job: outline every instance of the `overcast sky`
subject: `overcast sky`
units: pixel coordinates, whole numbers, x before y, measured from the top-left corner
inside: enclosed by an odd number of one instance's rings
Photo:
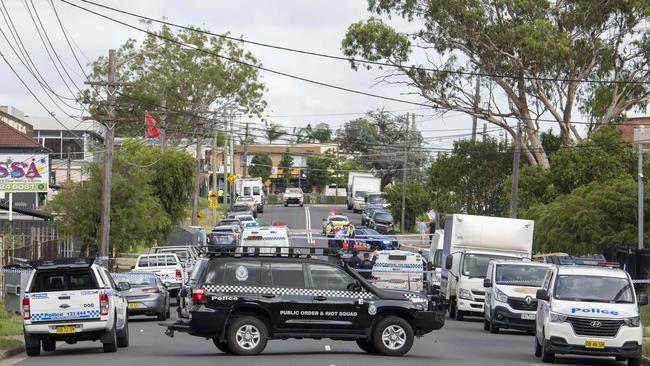
[[[264,1],[242,0],[232,1],[178,0],[96,0],[102,3],[160,19],[164,17],[173,23],[201,26],[217,33],[227,32],[251,40],[330,54],[341,55],[340,46],[347,27],[352,23],[369,17],[364,0],[330,0],[312,1],[298,0]],[[347,93],[268,73],[262,72],[262,77],[268,88],[265,99],[268,103],[269,120],[289,126],[303,126],[309,123],[325,122],[335,129],[347,121],[377,108],[383,108],[400,113],[413,112],[417,114],[418,127],[423,130],[431,147],[449,147],[453,139],[447,136],[469,133],[472,118],[453,111],[444,118],[432,118],[432,112],[426,108]],[[405,95],[410,91],[401,86],[376,85],[377,71],[352,71],[347,62],[325,59],[254,46],[245,46],[268,68],[352,89],[418,102],[423,102],[418,96]],[[129,38],[142,39],[143,34],[54,0],[65,27],[82,53],[78,54],[84,64],[108,53],[108,49],[117,48]],[[4,2],[21,39],[38,69],[54,90],[66,98],[71,95],[57,74],[43,47],[23,1],[8,0]],[[12,105],[29,115],[40,116],[48,115],[4,63],[0,63],[0,105]],[[33,0],[48,33],[60,55],[69,66],[78,87],[83,87],[83,78],[66,44],[48,0]],[[0,36],[0,50],[48,109],[62,115],[9,48],[6,41]],[[99,12],[136,24],[133,18],[94,8]],[[6,22],[0,16],[0,28],[11,38]],[[402,22],[400,30],[414,26]],[[494,126],[488,126],[493,135],[498,136]],[[70,0],[86,7],[93,7],[76,0]],[[78,116],[79,112],[65,108],[70,113]]]

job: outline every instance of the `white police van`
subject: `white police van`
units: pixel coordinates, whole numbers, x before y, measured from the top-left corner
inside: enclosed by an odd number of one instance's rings
[[[407,251],[397,250],[386,250],[379,252],[374,261],[372,269],[372,282],[376,287],[384,289],[405,291],[422,292],[423,288],[423,260],[420,254]]]
[[[647,294],[641,294],[637,300],[632,281],[626,271],[611,268],[584,266],[556,266],[545,278],[541,288],[535,293],[538,300],[535,345],[535,355],[545,362],[553,362],[556,354],[566,354],[614,357],[620,361],[627,360],[628,365],[640,365],[642,356],[643,329],[640,320],[639,306],[648,304]]]

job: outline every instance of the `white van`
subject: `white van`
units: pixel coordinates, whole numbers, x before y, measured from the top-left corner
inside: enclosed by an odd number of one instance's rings
[[[535,323],[537,306],[536,291],[541,287],[546,274],[551,268],[550,264],[532,262],[510,261],[492,261],[488,266],[486,277],[483,284],[486,290],[484,309],[484,330],[497,334],[501,328],[513,329],[532,332],[535,328]]]
[[[285,227],[250,227],[243,230],[240,242],[240,247],[262,247],[259,251],[259,253],[268,254],[274,254],[278,253],[277,248],[281,248],[280,251],[283,254],[288,254],[291,243],[290,244],[288,229]],[[248,251],[252,253],[256,249],[249,248]],[[237,249],[241,253],[241,248]]]
[[[538,301],[536,327],[535,356],[541,357],[543,362],[553,363],[556,354],[568,354],[594,356],[615,357],[619,360],[627,360],[628,365],[633,366],[640,365],[642,357],[643,329],[640,319],[639,307],[648,303],[647,293],[640,295],[638,301],[630,275],[622,270],[609,267],[575,266],[556,266],[547,274],[541,289],[537,290],[536,296]]]
[[[377,287],[387,289],[421,292],[423,288],[423,261],[421,255],[413,252],[398,250],[387,250],[380,251],[375,260],[372,270],[372,283]]]
[[[177,255],[173,253],[160,253],[158,254],[144,254],[139,256],[136,263],[132,270],[134,272],[151,272],[156,274],[170,291],[170,296],[175,298],[186,279],[186,271]]]
[[[429,294],[437,294],[440,288],[442,268],[440,264],[442,259],[444,244],[444,230],[439,229],[435,231],[431,240],[429,250],[425,249],[423,252],[425,255],[425,261],[427,265],[425,269],[425,282],[424,286]]]

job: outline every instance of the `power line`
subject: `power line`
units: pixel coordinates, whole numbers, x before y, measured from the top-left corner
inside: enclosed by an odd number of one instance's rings
[[[338,56],[319,52],[303,50],[289,47],[281,46],[234,37],[223,34],[212,33],[212,32],[157,19],[87,0],[79,0],[85,3],[134,17],[169,26],[199,33],[218,37],[238,42],[246,43],[258,46],[296,53],[348,62],[354,62],[362,64],[381,66],[385,67],[402,68],[424,71],[439,73],[445,73],[469,76],[490,77],[512,79],[516,80],[522,78],[528,80],[558,82],[573,82],[607,84],[650,84],[650,81],[601,80],[599,79],[581,79],[559,78],[537,77],[527,76],[521,77],[509,75],[455,70],[449,70],[411,65],[398,65],[384,62]]]

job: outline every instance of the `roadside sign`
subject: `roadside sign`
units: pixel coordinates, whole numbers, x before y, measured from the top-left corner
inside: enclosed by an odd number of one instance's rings
[[[211,200],[209,206],[209,208],[214,209],[216,209],[218,206],[218,204],[216,200]]]
[[[201,211],[197,211],[197,216],[198,220],[201,220],[205,218],[205,216]]]
[[[0,192],[47,192],[50,181],[49,174],[50,169],[49,164],[49,158],[47,154],[0,154]]]
[[[236,179],[237,181],[237,176],[235,175],[229,175],[227,179],[228,179],[229,183],[235,183]]]
[[[209,199],[213,201],[217,199],[218,198],[218,194],[216,192],[212,191],[211,190],[208,196]]]
[[[264,183],[267,188],[270,187],[270,186],[272,183],[270,179],[267,179]]]

